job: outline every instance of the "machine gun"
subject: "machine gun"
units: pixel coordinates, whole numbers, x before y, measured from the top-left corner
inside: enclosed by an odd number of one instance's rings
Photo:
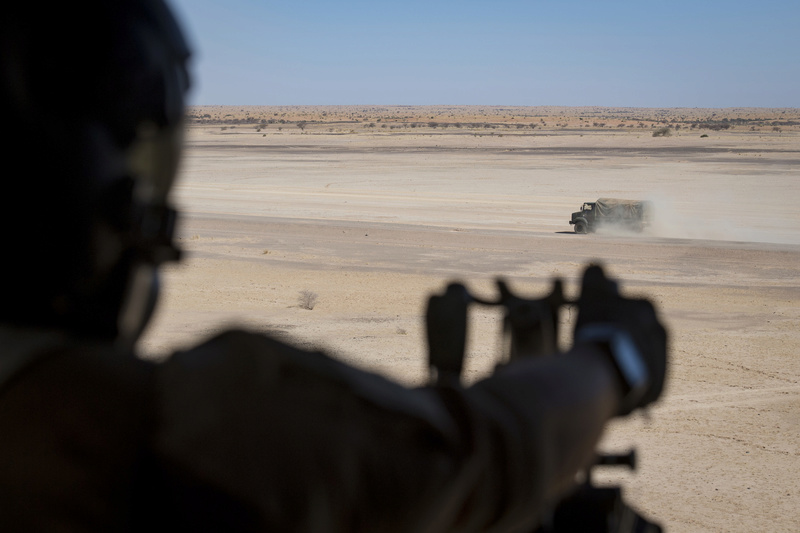
[[[426,324],[432,382],[444,385],[460,381],[465,358],[468,323],[468,309],[470,305],[497,306],[504,308],[503,329],[503,348],[506,358],[500,365],[520,358],[561,353],[558,346],[559,332],[559,314],[562,306],[578,304],[565,298],[561,280],[556,279],[549,294],[539,299],[527,299],[514,295],[503,280],[496,281],[499,296],[494,300],[486,300],[473,295],[461,283],[450,283],[442,295],[434,295],[429,298],[426,315]],[[636,469],[635,450],[626,454],[618,455],[598,455],[596,462],[584,472],[582,481],[573,492],[559,503],[536,533],[580,532],[647,533],[660,533],[663,529],[657,524],[649,521],[624,502],[620,486],[599,487],[592,484],[592,469],[601,466],[620,466]]]

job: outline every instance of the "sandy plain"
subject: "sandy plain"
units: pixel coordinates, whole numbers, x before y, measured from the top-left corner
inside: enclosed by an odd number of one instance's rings
[[[627,294],[645,295],[657,303],[671,334],[671,366],[665,397],[646,417],[639,415],[611,423],[601,450],[637,449],[641,464],[635,473],[606,474],[602,479],[622,483],[627,500],[671,531],[800,531],[800,131],[798,110],[655,110],[580,108],[476,108],[438,107],[232,108],[216,106],[192,109],[187,130],[187,151],[173,200],[184,212],[178,235],[186,260],[165,270],[163,301],[140,347],[145,355],[156,359],[234,324],[281,335],[298,345],[322,348],[337,357],[412,386],[424,383],[427,374],[422,319],[427,296],[457,278],[477,294],[494,295],[494,278],[502,275],[521,295],[542,296],[555,276],[562,277],[571,296],[586,262],[601,260]],[[567,221],[583,202],[606,196],[649,199],[656,204],[656,222],[643,234],[612,232],[576,236]],[[472,310],[467,381],[487,375],[497,357],[500,316],[489,309]],[[313,310],[300,306],[303,290],[317,295]],[[671,136],[653,137],[654,130],[669,126]],[[568,330],[574,314],[565,310],[561,319]]]

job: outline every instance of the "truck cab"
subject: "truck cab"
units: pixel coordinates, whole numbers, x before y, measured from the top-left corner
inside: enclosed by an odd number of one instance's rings
[[[569,223],[574,226],[575,233],[586,233],[589,231],[594,229],[595,209],[596,202],[584,202],[579,212],[573,212]]]

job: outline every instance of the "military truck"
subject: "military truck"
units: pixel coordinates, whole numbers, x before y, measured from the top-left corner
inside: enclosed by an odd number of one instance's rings
[[[636,231],[642,231],[650,222],[652,214],[652,206],[650,202],[644,201],[607,198],[601,198],[594,202],[585,202],[582,206],[580,211],[572,213],[570,224],[574,226],[575,233],[587,233],[596,231],[600,226],[611,226]]]

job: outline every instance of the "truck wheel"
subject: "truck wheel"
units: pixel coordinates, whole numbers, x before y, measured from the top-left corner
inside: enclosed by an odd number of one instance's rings
[[[582,234],[588,233],[587,232],[587,227],[585,223],[580,221],[574,224],[574,229],[575,233]]]

